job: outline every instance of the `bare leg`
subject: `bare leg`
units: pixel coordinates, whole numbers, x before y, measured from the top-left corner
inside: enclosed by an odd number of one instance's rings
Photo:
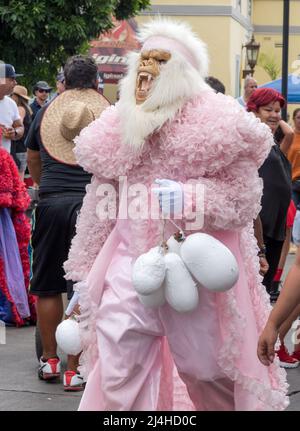
[[[75,356],[71,355],[68,355],[67,362],[67,369],[71,371],[77,372],[77,368],[79,364],[79,360],[80,354],[79,354]]]
[[[37,313],[38,323],[40,331],[42,341],[43,349],[43,358],[46,359],[53,358],[57,356],[57,345],[55,337],[56,328],[62,319],[63,313],[63,305],[62,298],[61,294],[47,297],[38,297],[37,304]]]
[[[286,237],[282,248],[280,260],[278,266],[279,269],[284,269],[285,264],[287,256],[289,252],[289,250],[291,239],[291,229],[289,226],[286,230]]]

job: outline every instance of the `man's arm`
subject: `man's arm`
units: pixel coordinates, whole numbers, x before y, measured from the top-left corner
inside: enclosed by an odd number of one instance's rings
[[[257,244],[259,248],[259,254],[258,252],[260,267],[260,273],[263,277],[266,274],[269,268],[268,261],[267,263],[265,252],[265,247],[263,239],[263,230],[261,220],[259,214],[256,219],[254,221],[254,235],[257,241]]]
[[[28,148],[27,151],[27,161],[29,172],[32,178],[35,183],[40,184],[41,173],[42,169],[42,164],[41,160],[40,153],[39,151],[32,150]]]
[[[290,270],[286,278],[283,289],[281,290],[280,295],[271,313],[264,329],[259,339],[257,353],[259,360],[266,366],[273,362],[275,355],[274,350],[274,346],[276,342],[280,328],[283,323],[291,314],[300,303],[300,248],[298,250],[295,261]]]
[[[22,138],[24,133],[24,126],[22,120],[15,120],[12,126],[14,130],[14,137],[10,138],[13,140],[18,140]]]
[[[21,139],[24,133],[24,127],[21,119],[19,119],[14,121],[11,127],[8,127],[2,126],[3,128],[3,133],[4,137],[10,140],[14,140],[13,141]]]

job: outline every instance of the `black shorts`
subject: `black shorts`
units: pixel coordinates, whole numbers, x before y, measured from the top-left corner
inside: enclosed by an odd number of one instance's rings
[[[75,233],[76,220],[81,207],[84,194],[72,195],[52,195],[40,200],[32,215],[32,230],[31,245],[32,249],[31,266],[30,293],[42,297],[68,292],[68,299],[72,298],[73,290],[73,283],[65,280],[64,275],[63,264],[67,260],[72,238]]]

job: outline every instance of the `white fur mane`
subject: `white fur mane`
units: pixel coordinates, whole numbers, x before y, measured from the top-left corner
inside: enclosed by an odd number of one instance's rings
[[[209,62],[206,44],[195,34],[187,23],[180,21],[175,21],[165,18],[160,17],[156,19],[144,24],[141,27],[138,34],[138,38],[141,43],[143,43],[149,38],[153,36],[164,36],[168,38],[173,39],[184,45],[188,51],[190,51],[194,58],[198,67],[197,70],[204,79],[208,74]]]
[[[187,25],[163,19],[159,19],[142,27],[139,38],[142,43],[151,36],[164,36],[175,39],[186,45],[195,58],[198,68],[193,67],[180,53],[172,53],[171,58],[166,64],[161,66],[160,75],[155,81],[147,100],[141,105],[136,105],[135,92],[136,80],[139,61],[139,53],[130,53],[128,60],[128,71],[126,77],[120,82],[120,100],[118,104],[121,121],[121,130],[124,143],[138,150],[143,146],[145,139],[167,121],[173,119],[176,114],[187,100],[197,95],[205,89],[211,88],[204,81],[208,67],[208,61],[205,44],[195,36]]]

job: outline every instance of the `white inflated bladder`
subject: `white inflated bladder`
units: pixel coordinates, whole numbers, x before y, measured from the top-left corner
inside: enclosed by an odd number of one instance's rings
[[[172,308],[181,313],[192,311],[197,307],[199,298],[198,294],[198,290],[196,285],[181,258],[177,253],[168,252],[165,256],[166,270],[166,274],[164,283],[165,295],[167,301]]]
[[[145,253],[138,257],[133,266],[132,275],[132,279],[133,285],[138,294],[145,296],[153,293],[160,288],[164,280],[166,268],[163,251],[162,247],[156,247],[149,250],[149,252]]]
[[[211,291],[218,292],[223,292],[228,290],[234,286],[238,279],[239,275],[237,260],[230,250],[221,242],[215,238],[205,233],[195,233],[186,237],[180,248],[180,255],[185,265],[193,276],[199,283],[203,287]]]
[[[82,347],[80,339],[79,328],[79,323],[75,320],[73,318],[69,318],[60,323],[57,327],[55,336],[58,345],[63,352],[68,355],[77,355],[82,351]]]
[[[213,292],[225,292],[234,286],[238,279],[239,275],[238,265],[235,257],[229,249],[221,242],[210,235],[203,233],[192,234],[184,238],[182,231],[178,233],[170,237],[166,243],[167,247],[159,246],[140,256],[133,265],[132,280],[140,301],[145,307],[157,308],[163,306],[166,302],[179,313],[183,313],[191,311],[197,307],[199,300],[198,286]]]
[[[138,293],[138,297],[140,301],[145,307],[149,308],[157,308],[162,306],[166,303],[164,287],[162,285],[160,288],[151,294],[147,295],[139,295]]]

